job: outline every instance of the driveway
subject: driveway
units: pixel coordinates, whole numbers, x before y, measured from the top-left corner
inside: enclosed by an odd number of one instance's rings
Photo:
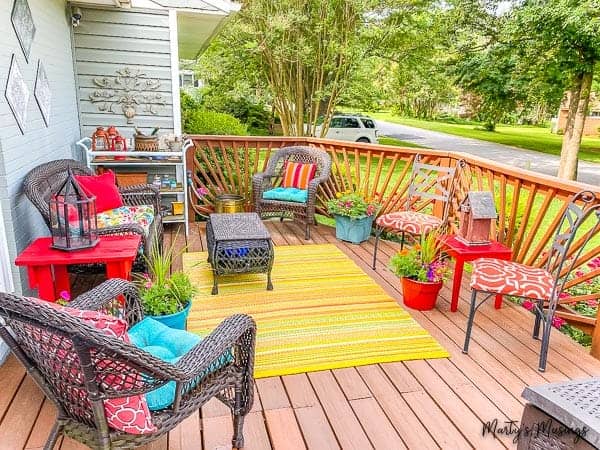
[[[555,176],[558,170],[559,160],[558,156],[527,150],[505,145],[416,128],[408,126],[377,120],[377,126],[381,135],[389,136],[426,147],[434,149],[439,149],[469,153],[481,157],[513,166],[549,175]],[[600,164],[580,161],[578,172],[578,181],[598,186],[600,185]]]

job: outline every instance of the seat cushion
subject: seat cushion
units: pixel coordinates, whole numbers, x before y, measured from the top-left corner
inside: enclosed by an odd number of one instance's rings
[[[554,280],[551,274],[542,268],[535,268],[514,262],[494,259],[492,258],[482,258],[473,261],[473,270],[470,285],[472,289],[500,294],[537,299],[549,299],[552,289]]]
[[[317,165],[312,163],[298,163],[287,161],[285,167],[281,186],[285,188],[290,188],[307,189],[309,183],[315,176]]]
[[[290,188],[279,187],[264,192],[262,197],[266,200],[291,201],[291,202],[306,203],[307,201],[308,193],[306,189]]]
[[[201,341],[201,337],[183,330],[170,328],[156,320],[147,317],[132,327],[129,331],[129,337],[133,345],[168,363],[174,364],[197,344]],[[172,381],[146,394],[146,399],[149,409],[153,411],[169,407],[174,402],[176,387],[176,383]],[[198,383],[207,375],[219,369],[233,361],[232,351],[227,351],[213,363],[196,379],[194,384]]]
[[[97,224],[99,229],[115,226],[135,223],[141,225],[144,230],[145,235],[148,236],[150,228],[155,216],[154,207],[150,205],[140,205],[138,206],[121,206],[121,207],[105,211],[97,214]]]
[[[132,434],[144,434],[157,432],[146,401],[144,395],[131,395],[133,396],[107,399],[103,401],[106,418],[110,428]],[[70,315],[114,338],[130,343],[127,333],[128,324],[125,320],[96,311],[76,309],[37,299],[31,299],[39,304],[57,309]],[[47,344],[52,344],[62,364],[54,369],[66,379],[76,377],[83,384],[83,376],[81,372],[73,368],[79,365],[76,353],[70,348],[66,348],[63,343],[60,349],[56,350],[57,345],[51,333],[43,333],[39,338]],[[95,359],[94,363],[98,369],[98,373],[103,375],[96,380],[101,384],[119,390],[130,387],[141,379],[136,380],[129,376],[125,377],[117,372],[110,373],[109,367],[114,366],[113,360],[103,359]],[[71,363],[64,364],[65,360]]]
[[[76,180],[87,195],[92,195],[96,197],[96,213],[102,212],[123,206],[123,202],[116,183],[116,177],[113,171],[108,170],[102,174],[89,176],[83,175],[75,175]]]
[[[440,226],[442,222],[438,217],[414,211],[400,211],[382,215],[376,219],[376,225],[383,228],[415,234],[423,234],[428,233]]]

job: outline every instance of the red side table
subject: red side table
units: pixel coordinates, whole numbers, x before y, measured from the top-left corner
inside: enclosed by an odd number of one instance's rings
[[[67,270],[67,266],[73,264],[87,264],[102,263],[106,264],[106,278],[130,279],[132,266],[137,254],[141,239],[140,235],[125,235],[121,236],[100,236],[98,244],[93,248],[78,250],[70,252],[51,248],[51,237],[39,238],[29,245],[15,260],[15,265],[27,267],[29,286],[33,289],[37,288],[39,298],[50,301],[58,299],[61,291],[70,292],[69,276]]]
[[[440,237],[442,244],[442,249],[450,256],[455,258],[456,262],[454,272],[451,305],[451,311],[454,312],[458,309],[458,302],[464,265],[465,261],[466,262],[475,260],[479,258],[493,258],[505,260],[511,260],[512,256],[512,249],[498,242],[494,241],[486,245],[467,245],[458,240],[455,235],[445,235]],[[502,302],[502,295],[496,295],[495,308],[500,309]]]

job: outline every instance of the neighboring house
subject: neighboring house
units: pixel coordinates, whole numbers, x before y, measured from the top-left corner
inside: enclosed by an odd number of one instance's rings
[[[73,144],[83,136],[89,136],[97,126],[116,125],[124,135],[131,136],[134,126],[145,129],[160,125],[162,131],[181,132],[179,101],[179,59],[194,59],[205,47],[239,5],[227,0],[81,0],[77,2],[62,0],[1,0],[0,5],[0,22],[3,32],[0,48],[0,163],[0,290],[27,291],[27,277],[11,264],[19,252],[35,238],[47,234],[47,229],[38,212],[22,193],[22,180],[29,170],[44,162],[61,158],[82,158]],[[21,131],[4,92],[13,58],[21,73],[23,82],[30,95],[25,105]],[[12,24],[11,15],[16,1],[18,11],[26,11],[21,5],[28,4],[35,30],[27,59]],[[34,93],[39,63],[47,74],[50,97],[48,124],[44,119]],[[114,84],[119,72],[123,81],[130,83],[142,82],[134,92],[140,105],[118,100],[125,98],[123,86]],[[28,19],[24,13],[16,27],[26,36]],[[24,96],[19,94],[12,102],[17,111],[23,103]],[[136,112],[129,122],[124,113],[131,114]],[[41,88],[37,98],[45,97]]]

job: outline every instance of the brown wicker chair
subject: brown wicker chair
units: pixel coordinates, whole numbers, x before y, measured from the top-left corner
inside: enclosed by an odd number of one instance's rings
[[[243,448],[243,421],[253,404],[253,368],[256,326],[252,318],[244,315],[235,315],[226,319],[212,332],[174,364],[167,363],[132,345],[110,336],[59,309],[11,294],[0,293],[0,325],[0,335],[46,395],[58,408],[58,416],[44,449],[52,449],[59,436],[63,434],[93,448],[104,449],[129,449],[153,441],[173,429],[210,399],[216,397],[232,410],[234,428],[233,447]],[[152,412],[152,421],[158,431],[150,434],[130,434],[109,428],[103,405],[103,399],[125,397],[148,392],[170,381],[176,381],[175,401],[169,408]],[[70,306],[78,309],[95,310],[123,317],[130,326],[144,318],[137,290],[134,285],[124,280],[112,279],[70,302]],[[227,350],[233,350],[234,358],[232,362],[198,380],[199,376]],[[120,386],[115,386],[115,380],[121,381]],[[125,300],[122,305],[119,296]]]
[[[48,227],[50,228],[49,201],[51,196],[61,185],[66,180],[68,167],[76,175],[91,175],[92,171],[83,163],[75,160],[67,159],[61,159],[42,164],[31,170],[24,179],[24,192],[29,199],[41,213]],[[103,235],[128,234],[139,234],[142,238],[142,243],[145,254],[149,256],[151,244],[155,238],[162,244],[162,220],[160,214],[160,199],[158,187],[147,184],[119,188],[124,204],[129,206],[142,205],[153,205],[155,213],[154,219],[147,236],[141,225],[133,223],[98,229],[98,234]],[[143,258],[138,258],[136,266],[145,266]]]
[[[317,190],[320,184],[326,182],[330,175],[331,167],[331,157],[324,151],[313,147],[297,146],[280,148],[270,157],[265,172],[254,174],[253,179],[253,191],[255,210],[261,217],[270,216],[280,216],[282,220],[287,216],[298,220],[305,224],[305,239],[310,239],[310,225],[315,223],[314,217],[315,211]],[[306,203],[263,199],[263,192],[276,187],[283,174],[286,161],[318,164],[315,176],[308,186],[308,198]]]

